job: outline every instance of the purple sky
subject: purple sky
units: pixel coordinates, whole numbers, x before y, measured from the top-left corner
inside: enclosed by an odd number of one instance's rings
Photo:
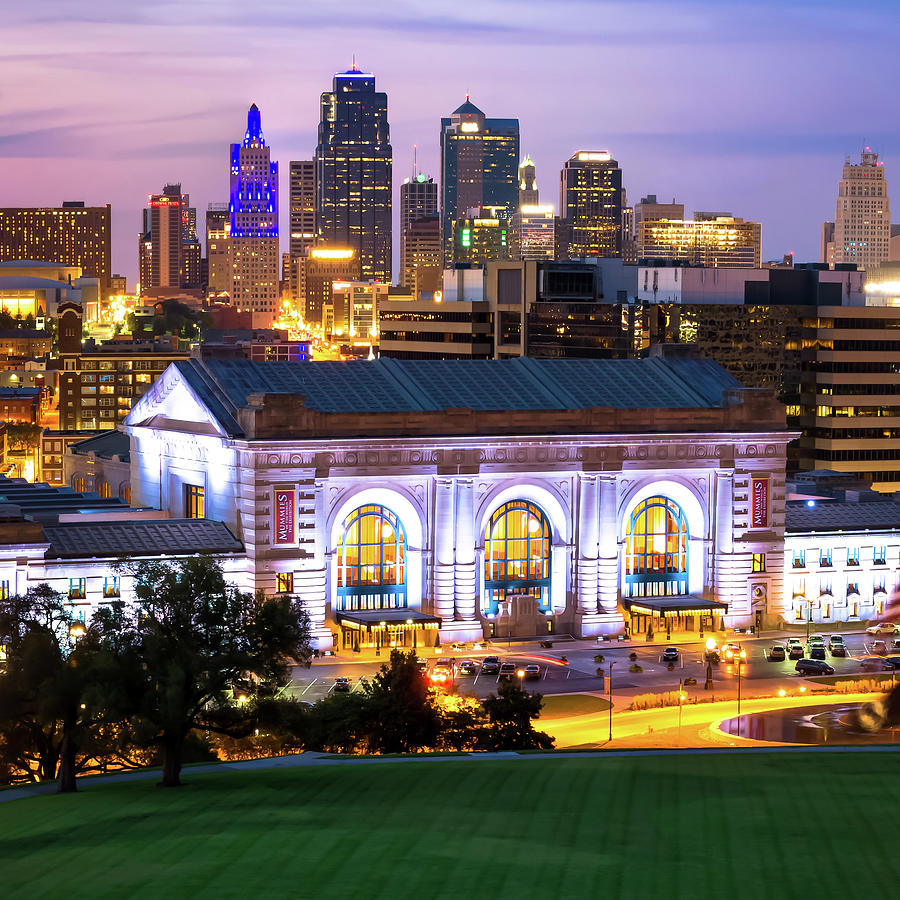
[[[324,2],[320,0],[189,0],[135,4],[112,0],[43,0],[6,6],[2,14],[4,48],[0,60],[0,205],[55,205],[66,198],[113,206],[113,268],[135,281],[140,211],[149,193],[180,180],[202,216],[208,202],[227,200],[228,144],[242,137],[250,101],[260,105],[265,134],[281,167],[282,210],[286,209],[288,161],[314,152],[319,95],[355,53],[360,66],[376,74],[378,89],[388,91],[396,192],[411,167],[412,145],[418,143],[420,168],[437,177],[439,121],[460,103],[467,91],[488,116],[520,118],[523,151],[534,158],[543,201],[558,203],[559,168],[576,149],[609,149],[621,164],[630,202],[648,193],[684,202],[687,210],[725,210],[763,223],[764,259],[793,250],[799,259],[816,259],[820,222],[831,218],[842,159],[868,143],[885,159],[888,180],[900,182],[900,132],[896,86],[900,80],[900,2],[872,0],[859,7],[833,0],[646,2],[495,0],[416,0]]]

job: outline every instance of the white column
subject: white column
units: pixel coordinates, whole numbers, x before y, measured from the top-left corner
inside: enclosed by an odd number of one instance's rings
[[[474,515],[474,481],[470,477],[457,480],[455,575],[455,609],[457,619],[470,622],[476,619],[476,589]]]
[[[582,474],[579,479],[580,485],[578,513],[578,533],[577,582],[578,613],[591,615],[597,613],[598,585],[598,552],[599,530],[598,486],[596,474]]]
[[[440,617],[444,623],[450,621],[454,618],[454,588],[455,572],[454,549],[454,481],[449,478],[437,478],[435,484],[433,547],[433,600],[434,614]]]
[[[612,615],[617,613],[618,591],[618,560],[619,538],[616,517],[616,497],[617,483],[615,474],[600,474],[598,478],[599,500],[598,598],[601,612]]]
[[[325,521],[325,499],[324,482],[318,478],[313,484],[303,484],[300,490],[313,492],[313,529],[300,531],[301,537],[309,534],[311,546],[305,548],[312,552],[310,556],[298,561],[298,567],[294,573],[294,590],[302,601],[310,619],[314,647],[325,649],[332,647],[331,630],[325,625],[327,601],[327,584],[326,569],[328,564],[327,545],[330,536],[326,534]]]
[[[717,472],[715,479],[715,520],[714,527],[711,531],[714,537],[713,550],[713,582],[715,599],[729,604],[729,613],[733,612],[732,606],[741,599],[740,573],[735,570],[733,530],[733,472]]]

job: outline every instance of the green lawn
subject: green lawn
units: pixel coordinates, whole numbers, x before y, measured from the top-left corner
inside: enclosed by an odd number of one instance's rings
[[[450,898],[468,900],[547,898],[742,898],[895,896],[900,872],[896,832],[885,812],[900,802],[900,753],[733,754],[622,758],[423,761],[187,775],[188,787],[164,791],[147,782],[90,787],[78,796],[46,796],[0,804],[0,868],[3,898],[92,898]]]
[[[540,729],[540,721],[549,719],[602,712],[609,709],[610,705],[609,701],[601,697],[588,694],[561,694],[557,695],[544,695],[542,699],[542,709],[540,719],[535,726]]]

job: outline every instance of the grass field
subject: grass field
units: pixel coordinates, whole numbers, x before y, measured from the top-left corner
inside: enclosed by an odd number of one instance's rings
[[[588,694],[562,694],[558,695],[543,695],[542,704],[541,720],[596,713],[608,710],[610,706],[609,701],[601,697]],[[540,720],[535,726],[540,729]]]
[[[5,898],[269,898],[458,898],[464,900],[551,898],[742,898],[895,896],[900,872],[896,831],[887,815],[900,799],[900,753],[733,753],[726,754],[502,760],[422,761],[187,775],[186,788],[162,791],[149,782],[91,786],[78,795],[37,797],[0,804],[0,894]]]

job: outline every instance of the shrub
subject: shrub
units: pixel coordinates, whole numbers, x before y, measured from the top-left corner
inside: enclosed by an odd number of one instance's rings
[[[679,706],[679,700],[680,692],[676,691],[670,691],[661,693],[650,693],[637,695],[633,698],[630,709],[637,710]]]
[[[643,671],[642,666],[635,663],[629,667],[629,671],[633,673],[639,673]]]
[[[600,666],[598,666],[596,670],[596,675],[599,677],[603,678],[606,674],[604,669]]]
[[[601,654],[598,654],[594,656],[594,661],[597,665],[601,664],[605,661],[605,657]]]
[[[891,682],[872,679],[861,679],[853,681],[837,681],[833,686],[834,691],[841,694],[848,693],[884,692],[889,690],[892,686]]]
[[[637,659],[637,653],[632,651],[629,655],[629,659],[632,661],[636,661]]]

